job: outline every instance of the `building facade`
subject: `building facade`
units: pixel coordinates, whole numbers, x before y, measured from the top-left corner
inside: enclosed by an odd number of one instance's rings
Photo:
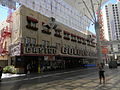
[[[120,9],[120,2],[116,3],[118,4],[109,4],[105,6],[106,14],[107,24],[109,39],[110,41],[115,40],[119,40],[120,38],[120,13],[119,15]],[[114,52],[119,52],[120,50],[120,45],[118,44],[113,44],[115,45],[111,45],[111,51]]]
[[[33,72],[37,72],[39,67],[42,65],[44,65],[46,69],[66,68],[75,67],[82,65],[84,64],[82,63],[91,64],[95,64],[97,59],[96,52],[96,45],[95,36],[92,40],[91,37],[87,38],[87,35],[84,34],[79,31],[77,31],[61,23],[57,22],[55,18],[51,17],[48,17],[43,15],[24,6],[22,6],[16,10],[12,15],[12,22],[7,25],[8,24],[1,25],[1,30],[5,29],[4,30],[2,34],[1,32],[1,38],[4,33],[6,36],[2,43],[1,57],[8,62],[9,65],[14,65],[19,71],[23,73],[26,72],[26,65],[31,64]],[[7,26],[11,27],[7,31]],[[5,32],[9,33],[7,36]],[[12,27],[9,26],[12,25]]]

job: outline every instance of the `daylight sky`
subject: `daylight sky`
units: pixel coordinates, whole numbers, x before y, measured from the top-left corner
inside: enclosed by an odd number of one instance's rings
[[[86,29],[88,30],[94,33],[95,33],[94,25],[91,23],[89,27]],[[111,4],[115,4],[117,0],[109,0],[106,4],[113,3]]]
[[[7,8],[0,5],[0,23],[2,21],[7,17],[8,13],[8,9]],[[95,33],[94,26],[92,24],[88,27],[86,28],[88,29],[92,32]],[[116,0],[109,0],[107,4],[110,3],[116,3]]]

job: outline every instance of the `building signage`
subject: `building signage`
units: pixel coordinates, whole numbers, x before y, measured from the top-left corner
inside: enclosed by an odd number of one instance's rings
[[[9,54],[12,56],[19,56],[21,52],[21,45],[22,44],[19,43],[11,45],[9,49],[10,49],[9,52],[10,50]]]
[[[41,45],[39,46],[25,46],[24,49],[24,54],[60,54],[60,53],[56,53],[59,51],[56,51],[60,49],[58,49],[54,46],[51,46],[45,47]],[[73,47],[62,46],[61,48],[61,54],[73,55],[81,56],[88,55],[88,56],[91,55],[86,53],[91,53],[92,56],[96,55],[95,54],[95,52],[89,52],[85,49],[71,48]]]
[[[56,47],[52,46],[45,47],[41,46],[33,46],[35,47],[31,46],[25,46],[24,49],[24,54],[56,54]]]
[[[89,52],[85,49],[80,49],[72,47],[62,46],[61,48],[61,52],[60,53],[56,53],[59,51],[56,51],[60,49],[58,49],[54,46],[50,46],[36,45],[37,46],[33,45],[35,46],[31,45],[33,46],[29,45],[25,45],[22,47],[23,49],[23,54],[52,54],[50,55],[55,54],[62,54],[71,55],[84,56],[84,55],[91,56],[91,55],[94,56],[96,55],[95,52],[90,52],[89,50]],[[15,44],[10,46],[10,50],[9,51],[11,52],[9,52],[11,56],[20,56],[21,55],[21,44],[19,43]]]
[[[74,55],[79,55],[79,56],[84,52],[80,49],[74,48],[70,48],[69,46],[69,48],[64,46],[61,48],[61,53],[65,54]]]

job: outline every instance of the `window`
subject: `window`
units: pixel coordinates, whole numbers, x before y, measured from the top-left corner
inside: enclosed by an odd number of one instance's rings
[[[60,43],[56,43],[56,46],[59,50],[60,46]]]
[[[70,33],[66,31],[64,31],[64,39],[69,40],[70,40]]]
[[[31,17],[27,16],[27,23],[26,27],[29,29],[35,30],[35,31],[39,29],[37,28],[36,25],[38,22],[37,20]]]
[[[30,37],[26,37],[25,42],[25,44],[29,44],[30,46],[31,42],[31,38]]]
[[[76,36],[72,34],[71,35],[71,41],[77,42],[76,41]]]
[[[31,44],[34,45],[36,44],[36,39],[35,38],[31,38]]]
[[[69,34],[68,33],[64,33],[65,38],[66,37],[69,37]]]
[[[63,37],[61,35],[61,31],[63,30],[60,29],[55,29],[55,33],[54,36],[59,37]]]
[[[82,42],[83,40],[82,44],[86,44],[86,39],[84,38],[82,38]]]
[[[45,46],[49,46],[50,44],[50,42],[45,40],[42,40],[42,45]]]
[[[81,43],[81,37],[77,36],[78,43]]]

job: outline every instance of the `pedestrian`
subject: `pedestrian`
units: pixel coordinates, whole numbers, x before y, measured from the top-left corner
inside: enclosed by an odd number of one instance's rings
[[[43,73],[45,68],[46,67],[42,64],[41,63],[40,70],[41,68],[41,73]]]
[[[105,73],[104,66],[104,65],[105,64],[101,63],[98,65],[99,69],[99,73],[100,85],[102,81],[103,78],[103,82],[105,85],[105,78],[104,71]]]
[[[31,65],[29,63],[27,66],[27,74],[30,74],[31,70]]]
[[[2,75],[3,69],[0,65],[0,82],[1,80]]]

